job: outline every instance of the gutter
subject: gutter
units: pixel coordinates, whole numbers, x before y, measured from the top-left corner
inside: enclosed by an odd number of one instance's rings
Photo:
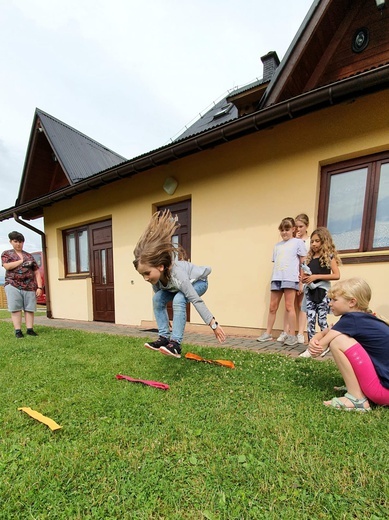
[[[47,253],[46,236],[44,232],[23,221],[18,217],[16,213],[14,213],[13,216],[16,222],[41,235],[42,246],[43,256],[43,261],[45,277],[45,283],[46,305],[46,314],[47,318],[53,318],[52,314],[51,305],[48,274],[49,273],[47,265]]]
[[[299,117],[311,112],[338,104],[358,97],[389,88],[389,64],[380,67],[314,90],[262,109],[254,113],[221,125],[212,129],[170,144],[121,164],[92,176],[71,186],[0,212],[0,221],[10,218],[14,215],[15,211],[20,215],[33,211],[37,212],[42,208],[72,197],[92,189],[97,189],[105,185],[123,178],[130,177],[153,168],[214,147],[286,121]]]

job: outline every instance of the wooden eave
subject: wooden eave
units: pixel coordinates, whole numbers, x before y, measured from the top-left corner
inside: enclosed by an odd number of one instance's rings
[[[289,99],[298,95],[389,63],[389,9],[384,9],[381,13],[377,8],[376,3],[372,0],[320,0],[313,5],[304,23],[293,42],[270,85],[261,107],[263,107]],[[367,48],[359,53],[353,51],[352,46],[356,31],[364,27],[368,29],[370,39]]]

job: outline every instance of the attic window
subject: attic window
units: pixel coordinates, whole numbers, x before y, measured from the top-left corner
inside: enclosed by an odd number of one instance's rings
[[[213,119],[213,120],[218,119],[228,114],[231,110],[233,105],[231,104],[233,103],[229,103],[226,105],[222,106],[220,110],[214,114]]]

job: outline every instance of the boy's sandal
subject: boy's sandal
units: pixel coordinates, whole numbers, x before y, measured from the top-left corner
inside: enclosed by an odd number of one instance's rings
[[[334,390],[336,391],[343,392],[347,392],[347,387],[345,386],[334,386]]]
[[[326,407],[332,407],[340,410],[349,411],[363,412],[367,412],[371,411],[371,407],[365,408],[364,404],[367,400],[367,398],[359,399],[356,398],[347,392],[344,396],[351,402],[353,406],[349,407],[342,401],[339,398],[335,397],[330,401],[329,400],[328,404],[324,403]]]

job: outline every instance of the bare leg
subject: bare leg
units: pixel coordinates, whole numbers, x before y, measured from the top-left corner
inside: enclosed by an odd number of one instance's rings
[[[330,347],[333,358],[343,378],[348,391],[351,395],[358,399],[363,399],[366,397],[362,391],[352,366],[350,362],[344,353],[347,350],[355,344],[356,340],[345,335],[339,335],[331,341]],[[345,396],[338,399],[343,402],[347,406],[351,408],[353,407],[352,403]],[[364,404],[365,409],[370,407],[369,403],[367,400]],[[332,401],[325,401],[324,404],[329,405]]]
[[[267,331],[266,329],[267,334],[271,334],[274,324],[276,318],[276,314],[279,306],[280,301],[282,297],[283,293],[282,291],[271,291],[271,296],[269,310],[267,325]]]
[[[296,322],[295,303],[296,291],[292,289],[284,289],[285,309],[286,313],[286,317],[288,325],[289,334],[295,335],[296,326]]]
[[[16,311],[11,313],[11,316],[13,324],[15,330],[21,329],[22,319],[22,311]]]
[[[34,324],[34,314],[33,312],[25,311],[25,317],[26,327],[32,329]]]
[[[302,311],[301,308],[302,302],[304,295],[305,294],[298,294],[296,298],[296,319],[298,326],[298,334],[302,334],[303,335],[307,325],[307,317],[306,312]]]

